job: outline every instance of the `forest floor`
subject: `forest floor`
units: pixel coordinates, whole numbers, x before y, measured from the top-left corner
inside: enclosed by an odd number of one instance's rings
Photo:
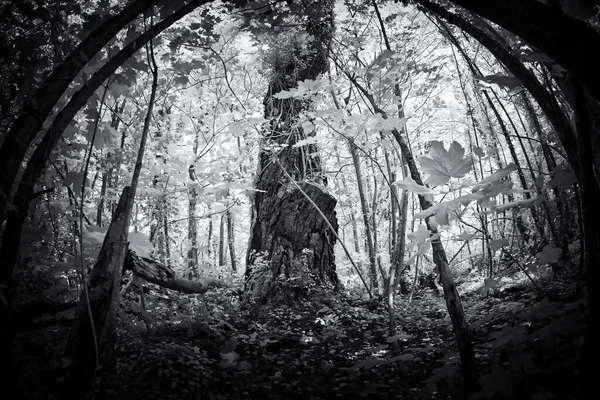
[[[396,300],[397,335],[389,338],[388,313],[383,303],[344,297],[324,303],[301,302],[291,307],[260,306],[241,311],[239,297],[233,289],[218,289],[199,296],[178,296],[170,299],[163,295],[147,295],[147,305],[152,321],[149,330],[142,320],[127,310],[122,311],[115,362],[111,371],[99,371],[91,399],[305,399],[448,399],[460,396],[458,358],[456,345],[443,297],[428,290],[420,294],[408,305],[408,297],[398,296]],[[577,391],[577,365],[583,328],[583,303],[566,284],[545,284],[543,296],[529,287],[515,287],[491,296],[474,292],[462,296],[467,321],[472,328],[474,344],[481,375],[481,390],[474,399],[574,399]],[[61,349],[69,328],[54,327],[25,334],[19,338],[20,367],[27,372],[21,377],[31,399],[52,399],[61,379]]]

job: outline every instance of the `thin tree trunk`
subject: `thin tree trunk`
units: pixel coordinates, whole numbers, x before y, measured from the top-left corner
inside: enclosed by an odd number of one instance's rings
[[[210,215],[211,211],[211,207],[209,203],[208,209],[209,215],[208,225],[207,242],[207,256],[209,260],[212,260],[213,248],[213,235],[214,237],[213,230],[214,230],[213,221],[212,215]]]
[[[105,164],[109,164],[111,166],[104,165],[100,195],[100,199],[97,210],[96,219],[96,224],[101,227],[102,225],[102,218],[106,203],[105,200],[107,190],[112,179],[112,174],[115,167],[111,161],[113,160],[117,161],[117,158],[113,157],[113,154],[109,152],[106,157]],[[117,101],[116,103],[116,109],[113,113],[111,123],[111,127],[117,131],[121,121],[118,115],[123,113],[126,103],[126,99],[124,99],[119,108]],[[121,142],[121,150],[123,150],[124,145],[124,141]],[[120,163],[120,157],[119,158],[119,165]],[[119,166],[117,166],[118,171]]]
[[[97,210],[96,215],[96,222],[97,226],[102,227],[102,216],[104,207],[107,185],[109,172],[107,171],[103,171],[102,177],[102,181],[100,193],[100,201],[99,201]]]
[[[218,254],[218,265],[221,266],[225,265],[225,244],[224,246],[225,240],[225,216],[222,214],[220,217],[219,233]]]
[[[227,230],[227,237],[229,250],[231,261],[232,270],[237,273],[237,263],[235,247],[234,229],[234,225],[233,216],[230,210],[227,210],[226,214]]]
[[[427,0],[414,0],[429,11],[437,15],[460,28],[477,40],[497,58],[514,76],[521,80],[524,86],[532,95],[554,127],[567,155],[567,159],[577,174],[578,163],[576,135],[567,115],[563,112],[554,95],[547,90],[539,81],[537,77],[513,54],[511,50],[504,47],[494,38],[489,36],[486,32],[463,17],[440,5]]]
[[[506,143],[509,149],[511,155],[512,161],[517,167],[517,177],[518,175],[522,187],[524,191],[524,195],[526,199],[532,199],[531,195],[528,191],[528,185],[520,162],[505,123],[487,91],[483,92],[499,124]],[[546,236],[538,214],[534,206],[530,208],[534,224],[543,243],[547,243]]]
[[[556,161],[548,144],[540,122],[533,106],[526,93],[522,93],[521,96],[522,103],[527,113],[527,118],[540,143],[542,153],[548,172],[551,173],[556,170],[557,166]],[[560,246],[563,252],[563,258],[568,260],[568,238],[571,228],[569,225],[569,212],[568,202],[564,200],[560,190],[557,186],[553,186],[552,191],[560,219],[560,229],[556,230],[561,233],[559,235]]]
[[[188,276],[191,280],[197,278],[199,273],[198,268],[198,256],[197,233],[196,208],[197,198],[197,193],[194,186],[196,180],[196,176],[194,170],[193,165],[190,165],[189,170],[189,176],[191,184],[188,190],[188,237],[187,266]]]
[[[597,78],[598,63],[594,56],[600,52],[600,36],[594,27],[567,15],[563,12],[538,1],[505,0],[500,2],[484,2],[477,0],[451,0],[456,4],[484,17],[514,33],[552,58],[581,79],[583,84],[597,100],[600,100],[600,85]],[[586,4],[588,17],[595,14],[595,2],[584,2],[580,1],[579,4]],[[523,18],[530,17],[527,24],[523,24]]]
[[[431,243],[434,262],[436,264],[444,292],[447,307],[453,326],[458,345],[464,386],[465,398],[476,392],[479,386],[478,379],[477,363],[475,358],[470,331],[465,319],[461,301],[450,271],[445,251],[437,230],[430,225],[430,217],[426,219],[426,226],[432,235]],[[421,178],[411,151],[404,139],[395,128],[392,133],[398,142],[402,150],[403,155],[406,161],[413,180],[419,185],[423,185]],[[422,211],[430,208],[433,204],[423,196],[418,195]]]
[[[170,265],[171,254],[170,253],[170,239],[168,225],[168,205],[165,199],[165,203],[163,207],[162,223],[163,231],[164,242],[165,254],[165,264]]]
[[[492,90],[495,99],[502,109],[516,136],[520,146],[528,168],[532,180],[532,184],[535,188],[536,193],[541,200],[541,206],[546,217],[546,221],[549,227],[553,242],[558,247],[560,247],[560,243],[554,222],[547,202],[544,198],[544,192],[536,183],[537,178],[527,149],[526,148],[522,138],[512,118],[508,112],[505,106],[496,92]],[[538,231],[544,233],[544,224],[541,218],[538,224]],[[532,206],[532,213],[535,209],[535,206]],[[546,241],[545,235],[541,238]],[[531,146],[531,141],[529,141],[529,142]]]
[[[480,72],[451,30],[443,21],[439,20],[440,26],[445,29],[442,32],[454,45],[464,58],[469,68],[474,76],[481,76]],[[524,241],[529,241],[529,233],[527,228],[524,223],[519,210],[513,210],[517,227]],[[497,120],[500,125],[503,133],[507,131],[503,121],[486,91],[482,92],[490,107],[496,116]],[[499,154],[497,160],[499,168],[502,168],[502,163]],[[511,203],[514,197],[510,193],[507,197]],[[490,131],[495,132],[490,119]],[[455,57],[455,62],[460,75],[460,70],[456,58]],[[497,140],[492,142],[493,146],[497,146]],[[480,94],[479,90],[475,89],[475,94]],[[507,133],[505,133],[505,138],[508,138]],[[482,106],[484,105],[481,99],[480,101]],[[487,221],[485,224],[487,230]],[[493,262],[490,257],[490,263]],[[462,91],[465,92],[464,86]],[[488,117],[486,108],[486,116]],[[490,270],[493,267],[490,265]],[[512,142],[508,145],[511,146]],[[506,164],[506,159],[504,163]]]
[[[415,268],[413,280],[410,295],[408,300],[408,304],[412,303],[417,286],[418,279],[419,263],[421,258],[419,255],[416,259],[415,264]]]
[[[62,388],[62,399],[82,399],[92,383],[98,367],[110,363],[116,340],[116,314],[120,301],[120,282],[128,245],[127,238],[132,210],[142,165],[158,83],[158,71],[151,42],[148,51],[149,62],[153,77],[151,94],[137,157],[130,186],[124,188],[114,217],[108,230],[96,263],[93,267],[88,286],[82,295],[79,301],[73,326],[66,347],[65,356],[71,360],[68,376]]]
[[[474,354],[471,335],[464,314],[460,297],[450,271],[445,251],[437,230],[430,225],[431,216],[426,219],[427,228],[431,233],[432,238],[431,243],[434,262],[437,268],[444,291],[444,295],[457,342],[461,363],[465,398],[478,391],[479,386],[477,364]],[[395,127],[391,132],[398,143],[413,180],[419,185],[423,185],[423,183],[411,150],[400,132]],[[379,114],[385,119],[389,118],[387,113],[377,105],[372,94],[365,89],[352,75],[345,73],[347,77],[369,102],[375,113]],[[422,195],[418,195],[422,211],[434,205]]]
[[[376,261],[373,239],[373,235],[369,218],[370,215],[364,187],[359,157],[357,152],[357,148],[354,142],[349,139],[347,140],[349,149],[354,165],[360,201],[365,233],[365,239],[367,246],[369,261],[369,274],[371,287],[376,290],[379,286],[378,283]]]
[[[353,237],[353,244],[354,250],[359,259],[357,262],[357,268],[362,271],[362,264],[360,261],[361,248],[360,247],[359,236],[357,222],[354,209],[354,203],[351,198],[350,193],[346,179],[345,174],[340,174],[340,179],[342,184],[342,188],[344,192],[348,195],[347,206],[350,211],[350,219]],[[335,104],[338,109],[342,109],[337,100],[337,98],[334,93],[332,93],[333,99]],[[339,150],[336,149],[336,155],[337,163],[340,164],[340,159]]]

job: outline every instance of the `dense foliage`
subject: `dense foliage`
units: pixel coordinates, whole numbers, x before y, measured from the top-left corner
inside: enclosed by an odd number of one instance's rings
[[[587,55],[600,45],[596,2],[494,2],[486,7],[472,1],[248,1],[167,0],[0,1],[0,361],[7,369],[0,390],[21,390],[14,398],[88,398],[109,399],[365,398],[576,399],[590,380],[596,309],[593,290],[598,264],[600,180],[594,171],[600,167],[600,93],[587,64],[596,65]],[[90,380],[74,390],[73,374],[82,364],[91,370]],[[532,29],[518,24],[533,10]],[[494,14],[510,8],[514,15]]]

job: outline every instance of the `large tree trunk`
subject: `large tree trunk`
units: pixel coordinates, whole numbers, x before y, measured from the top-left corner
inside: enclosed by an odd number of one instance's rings
[[[320,161],[314,154],[317,146],[311,145],[292,147],[295,143],[309,136],[310,132],[305,132],[298,122],[301,113],[309,108],[309,101],[291,98],[283,99],[274,96],[279,92],[296,87],[299,81],[316,78],[328,70],[327,53],[333,30],[333,1],[329,0],[312,4],[306,28],[313,41],[297,40],[298,32],[291,32],[284,36],[281,47],[272,49],[271,58],[275,69],[264,100],[265,116],[270,122],[268,129],[265,133],[255,185],[257,191],[254,195],[252,205],[252,223],[248,253],[246,277],[250,278],[258,256],[264,256],[268,261],[273,278],[282,275],[289,276],[296,275],[304,263],[322,281],[338,284],[338,278],[335,271],[334,256],[335,233],[330,231],[329,226],[302,192],[306,194],[322,211],[333,227],[337,230],[337,222],[334,210],[336,200],[316,185],[326,183],[322,175]],[[273,153],[267,149],[269,145],[283,145],[280,151]],[[287,176],[297,181],[297,186],[290,183]],[[245,288],[249,289],[249,278]]]

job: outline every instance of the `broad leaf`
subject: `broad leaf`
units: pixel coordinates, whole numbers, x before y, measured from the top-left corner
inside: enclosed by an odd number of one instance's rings
[[[468,241],[479,237],[478,236],[477,234],[462,232],[464,233],[458,234],[460,235],[455,235],[452,239],[456,241]]]
[[[509,244],[508,239],[504,238],[501,239],[493,240],[489,242],[489,246],[492,251],[495,251],[503,247],[503,246],[507,246]]]
[[[515,163],[511,163],[504,168],[499,170],[478,182],[472,189],[473,194],[474,193],[482,189],[492,182],[497,181],[507,176],[518,168]]]
[[[576,178],[573,172],[567,169],[561,168],[555,168],[551,173],[552,179],[547,183],[551,186],[555,186],[559,188],[564,190],[569,189],[576,183]]]
[[[485,157],[485,153],[483,149],[480,147],[473,147],[472,151],[473,153],[474,154],[480,158],[481,158]]]
[[[439,186],[445,184],[449,181],[450,177],[449,175],[441,171],[441,168],[436,164],[434,160],[424,156],[417,159],[421,165],[423,171],[429,175],[425,181],[428,184],[435,186]]]
[[[426,183],[436,186],[447,183],[451,177],[458,178],[462,178],[471,170],[472,164],[472,158],[469,156],[464,158],[465,150],[456,140],[452,142],[448,150],[445,149],[443,143],[439,141],[431,141],[430,146],[429,157],[421,156],[418,160],[424,172],[429,175],[426,181]]]
[[[414,215],[415,218],[422,218],[424,219],[439,212],[442,213],[446,213],[457,210],[460,205],[466,206],[468,204],[473,201],[479,201],[485,197],[485,193],[472,193],[472,194],[461,196],[449,201],[440,203],[433,206]],[[444,217],[439,217],[443,220]]]
[[[544,246],[543,250],[536,254],[536,258],[542,263],[552,263],[557,262],[560,258],[562,252],[561,249],[551,244]]]
[[[304,139],[302,139],[295,143],[295,144],[291,147],[296,148],[313,144],[316,144],[317,142],[317,138],[313,136],[311,136]]]
[[[431,190],[428,188],[417,183],[410,177],[406,177],[405,180],[393,182],[396,186],[404,190],[418,194],[431,194]]]
[[[412,241],[408,244],[407,249],[409,251],[417,245],[420,246],[426,242],[430,237],[431,233],[425,225],[420,225],[418,229],[411,233],[407,233],[407,237]]]
[[[515,207],[523,207],[528,208],[533,207],[535,203],[539,201],[539,199],[537,198],[533,198],[531,199],[521,200],[503,204],[501,205],[493,206],[491,207],[493,211],[499,213]]]
[[[460,204],[453,202],[445,202],[439,204],[435,214],[435,221],[440,225],[450,225],[449,216],[450,218],[450,213],[455,211],[459,209]]]

